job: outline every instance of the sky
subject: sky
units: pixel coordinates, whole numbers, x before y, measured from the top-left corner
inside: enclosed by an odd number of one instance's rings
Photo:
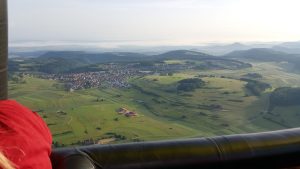
[[[29,41],[47,41],[98,42],[128,42],[132,44],[165,45],[167,44],[186,45],[205,43],[220,42],[224,43],[231,42],[260,42],[283,41],[296,41],[300,40],[300,24],[299,20],[300,12],[299,8],[300,4],[300,0],[8,0],[9,18],[9,36],[10,42]]]

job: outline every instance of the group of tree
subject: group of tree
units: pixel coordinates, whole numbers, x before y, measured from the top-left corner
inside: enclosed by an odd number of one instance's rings
[[[275,89],[270,95],[269,98],[269,111],[271,111],[277,106],[289,106],[300,105],[300,88],[283,87]]]
[[[44,58],[36,61],[37,67],[40,72],[48,73],[52,74],[69,72],[80,67],[86,66],[79,61],[77,60],[72,60],[56,57],[52,57],[54,58]]]
[[[255,80],[245,78],[241,78],[240,80],[245,81],[248,83],[245,85],[246,89],[248,89],[250,93],[256,96],[260,96],[262,92],[263,92],[267,89],[272,87],[271,86],[270,84]]]
[[[206,84],[205,83],[202,79],[194,78],[189,78],[191,79],[186,79],[179,81],[177,87],[177,91],[186,91],[184,92],[194,91],[194,90],[202,87]]]
[[[261,74],[257,73],[248,73],[244,75],[243,76],[243,77],[248,78],[259,79],[263,77]]]

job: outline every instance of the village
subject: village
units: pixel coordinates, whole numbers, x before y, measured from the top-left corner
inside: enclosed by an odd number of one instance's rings
[[[128,83],[128,79],[135,77],[143,76],[149,72],[143,72],[136,69],[132,69],[124,68],[125,69],[117,68],[113,68],[115,69],[110,69],[106,71],[89,72],[77,73],[55,74],[50,74],[40,75],[40,78],[52,80],[56,80],[64,83],[65,85],[65,89],[71,91],[84,89],[91,88],[110,87],[119,88],[129,88],[130,84]]]
[[[149,66],[142,65],[134,63],[124,65],[116,64],[106,64],[102,65],[103,69],[104,70],[91,72],[71,73],[49,74],[42,74],[37,77],[50,80],[56,80],[64,83],[64,87],[67,91],[71,91],[92,88],[108,87],[115,88],[127,88],[131,87],[128,81],[130,78],[137,77],[142,77],[146,75],[153,74],[167,75],[176,70],[186,69],[186,66],[180,65],[157,64]]]

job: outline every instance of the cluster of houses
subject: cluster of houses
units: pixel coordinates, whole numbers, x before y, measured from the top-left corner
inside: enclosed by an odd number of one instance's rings
[[[141,76],[142,74],[136,71],[128,70],[108,70],[110,71],[89,72],[79,73],[59,74],[55,74],[41,75],[40,78],[53,80],[57,80],[65,83],[65,88],[71,91],[72,90],[77,90],[89,88],[95,88],[107,86],[107,87],[122,88],[126,88],[130,87],[129,83],[127,81],[129,78],[137,76]]]
[[[120,108],[117,112],[119,113],[117,114],[123,115],[127,117],[133,117],[138,116],[138,113],[131,111],[125,108]]]

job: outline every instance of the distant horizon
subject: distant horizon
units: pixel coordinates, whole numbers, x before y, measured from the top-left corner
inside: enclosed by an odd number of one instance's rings
[[[177,46],[202,46],[225,45],[240,44],[244,45],[265,44],[275,45],[277,44],[289,42],[300,42],[300,40],[298,41],[235,41],[225,42],[219,41],[192,43],[161,42],[153,41],[141,41],[143,40],[137,41],[132,40],[128,41],[125,40],[123,41],[112,40],[98,41],[55,41],[35,40],[22,40],[18,41],[9,41],[9,46],[12,47],[19,47],[17,46],[26,47],[33,47],[54,46],[68,46],[72,45],[77,46],[75,45],[82,46],[97,46],[105,48],[110,48],[127,47],[125,46],[132,47],[155,47],[172,46],[176,47]]]
[[[67,41],[23,41],[19,42],[9,42],[9,49],[10,53],[27,52],[36,52],[59,51],[76,51],[97,53],[110,52],[128,52],[150,54],[155,54],[169,52],[169,51],[184,50],[195,51],[217,56],[221,56],[229,53],[235,51],[243,50],[247,50],[257,48],[271,49],[277,51],[293,54],[300,54],[300,41],[296,41],[268,42],[234,42],[226,43],[216,42],[192,44],[173,44],[167,43],[163,44],[151,43],[146,44],[142,41],[136,42],[138,41],[113,41],[95,42],[97,41],[89,42]]]

